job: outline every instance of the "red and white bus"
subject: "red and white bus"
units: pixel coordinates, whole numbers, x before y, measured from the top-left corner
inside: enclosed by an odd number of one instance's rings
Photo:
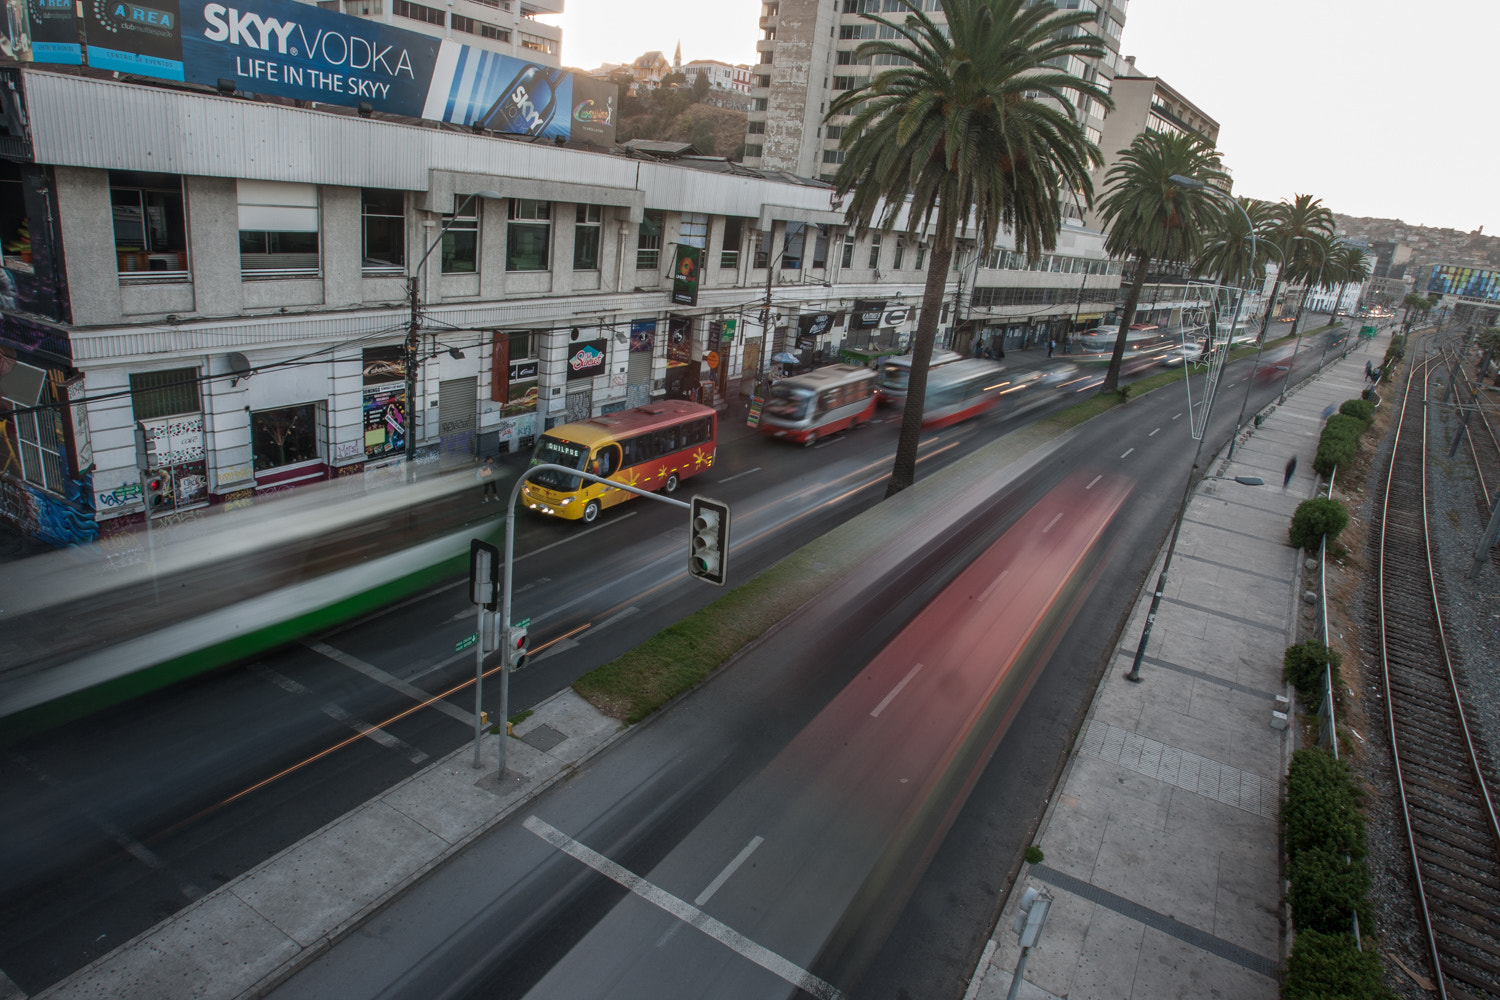
[[[716,413],[712,407],[681,400],[661,400],[644,406],[558,426],[546,431],[538,440],[532,464],[556,464],[602,476],[648,491],[674,492],[682,480],[712,467],[716,453]],[[553,471],[538,472],[521,488],[523,506],[554,517],[594,522],[601,510],[632,498],[634,493]]]
[[[824,367],[805,374],[783,379],[775,383],[763,408],[759,429],[764,435],[811,445],[820,438],[857,425],[870,419],[875,411],[876,376],[874,371],[862,366],[839,364]]]
[[[1004,367],[1000,362],[978,359],[968,359],[946,365],[930,374],[925,394],[922,425],[925,430],[944,427],[975,416],[996,405],[1013,383],[1004,375]]]
[[[880,365],[880,377],[877,394],[880,402],[898,406],[904,406],[907,395],[912,363],[911,354],[886,358]],[[956,352],[945,350],[934,350],[929,363],[929,372],[948,364],[963,360],[964,356]]]

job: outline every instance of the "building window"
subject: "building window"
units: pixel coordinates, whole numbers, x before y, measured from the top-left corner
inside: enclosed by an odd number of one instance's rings
[[[878,269],[881,245],[881,236],[878,234],[872,234],[871,239],[868,267],[872,269]]]
[[[129,377],[133,416],[138,421],[199,412],[201,408],[198,369],[189,367],[133,374]]]
[[[252,412],[250,416],[254,472],[260,472],[300,463],[322,460],[318,449],[318,404],[310,404]]]
[[[739,217],[726,217],[721,246],[720,266],[727,268],[737,268],[741,245],[743,238],[743,220]]]
[[[845,151],[837,149],[824,149],[822,156],[823,162],[830,164],[840,164],[845,162],[846,155]]]
[[[801,269],[805,242],[806,224],[801,222],[788,222],[785,228],[781,261],[781,269]]]
[[[550,40],[536,36],[527,34],[523,32],[520,37],[520,43],[522,48],[547,54],[551,54],[553,50],[553,44]]]
[[[319,213],[317,187],[311,184],[238,180],[239,236],[242,277],[247,279],[316,275],[319,269]]]
[[[765,134],[767,124],[763,121],[751,121],[747,123],[747,135],[761,135]]]
[[[403,191],[364,189],[362,193],[363,273],[369,275],[404,273],[405,216]]]
[[[398,16],[439,26],[445,26],[445,11],[405,0],[394,0],[392,7],[393,13]]]
[[[756,144],[745,144],[743,156],[749,158],[762,156],[762,145]]]
[[[14,430],[11,444],[19,460],[21,476],[26,482],[59,495],[64,495],[64,461],[62,456],[64,437],[61,425],[61,408],[55,407],[14,413],[9,423]],[[8,407],[18,409],[57,402],[54,385],[40,370],[30,369],[40,377],[40,391],[35,399],[14,400],[4,396]],[[18,395],[31,396],[29,389],[18,391]]]
[[[845,126],[828,126],[825,130],[825,138],[832,140],[841,140],[845,130]]]
[[[754,269],[763,269],[769,266],[773,234],[771,229],[759,230],[755,242],[753,260],[752,264]]]
[[[502,416],[511,416],[535,411],[537,407],[540,347],[541,336],[528,330],[496,334],[507,339],[507,369],[503,372],[497,372],[493,377],[502,380],[503,392],[495,394],[500,403]]]
[[[598,270],[600,266],[600,244],[603,207],[599,205],[590,205],[578,204],[576,208],[576,218],[574,240],[574,259],[573,266],[575,271]]]
[[[757,111],[764,112],[768,110],[768,98],[754,98],[753,101],[752,110]],[[758,151],[755,155],[759,155]]]
[[[914,268],[919,271],[923,269],[925,252],[926,249],[925,244],[919,243],[916,249],[916,254]]]
[[[477,255],[479,220],[478,198],[468,199],[469,205],[456,215],[444,214],[442,218],[445,229],[442,236],[441,273],[474,273],[477,269]]]
[[[510,199],[506,265],[506,271],[546,271],[549,266],[550,217],[550,202],[530,199]]]
[[[709,215],[701,213],[683,213],[681,217],[679,236],[679,242],[684,245],[706,250],[708,245]]]
[[[902,267],[905,250],[905,245],[903,239],[897,238],[895,245],[894,257],[892,269],[899,271]]]
[[[115,246],[119,273],[143,272],[155,276],[182,275],[187,269],[185,213],[181,178],[176,175],[113,171],[109,174]]]
[[[845,236],[841,259],[841,267],[846,268],[851,267],[855,248],[855,238],[852,232],[848,232]]]
[[[659,266],[659,258],[664,228],[664,211],[646,209],[638,230],[637,261],[636,266],[638,270],[656,270]]]
[[[755,79],[757,87],[768,89],[771,85],[771,78],[767,75],[757,75]]]
[[[812,265],[814,269],[826,269],[829,244],[830,229],[826,226],[817,226],[816,231],[816,237]]]

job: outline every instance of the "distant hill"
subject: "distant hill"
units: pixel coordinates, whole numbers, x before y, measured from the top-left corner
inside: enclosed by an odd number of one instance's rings
[[[1411,275],[1420,267],[1433,264],[1447,264],[1500,268],[1500,238],[1483,235],[1482,229],[1467,233],[1451,229],[1410,225],[1398,219],[1352,217],[1334,213],[1337,234],[1375,241],[1390,241],[1411,247],[1414,251],[1406,272]]]
[[[720,156],[738,160],[745,140],[747,116],[746,112],[700,103],[688,105],[685,110],[672,114],[673,108],[657,109],[622,115],[617,130],[617,141],[624,142],[633,139],[692,142],[706,155]]]

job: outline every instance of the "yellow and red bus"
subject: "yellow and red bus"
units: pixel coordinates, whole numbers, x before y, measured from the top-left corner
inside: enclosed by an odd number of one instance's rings
[[[661,400],[650,404],[549,429],[539,437],[531,464],[555,464],[599,475],[643,490],[673,493],[682,480],[710,468],[715,460],[717,423],[714,408],[682,400]],[[635,496],[630,492],[550,470],[536,473],[521,488],[523,506],[559,518],[593,522],[602,510]]]

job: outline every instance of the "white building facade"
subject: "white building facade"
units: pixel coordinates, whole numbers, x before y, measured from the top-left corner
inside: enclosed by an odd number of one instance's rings
[[[551,68],[561,67],[561,28],[537,20],[538,16],[563,13],[564,0],[447,0],[423,3],[416,0],[302,0],[318,7],[368,19],[435,37],[449,39]]]

